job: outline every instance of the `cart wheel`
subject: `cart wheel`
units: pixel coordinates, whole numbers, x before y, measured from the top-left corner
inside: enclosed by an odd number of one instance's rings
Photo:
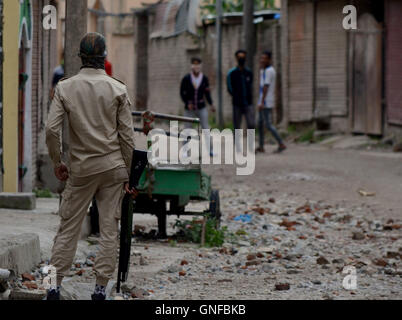
[[[217,190],[212,190],[211,192],[210,199],[210,203],[209,210],[211,217],[211,218],[215,218],[217,223],[217,227],[221,226],[220,225],[221,219],[220,202],[219,191]]]

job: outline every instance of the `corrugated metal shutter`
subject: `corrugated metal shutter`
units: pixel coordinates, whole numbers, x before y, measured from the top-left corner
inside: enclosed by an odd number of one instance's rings
[[[2,45],[3,35],[3,0],[0,0],[0,174],[3,174],[3,94],[2,90],[3,68],[3,49]],[[2,185],[0,185],[0,189],[2,192]]]
[[[388,122],[394,124],[402,124],[402,95],[401,91],[402,85],[402,7],[402,1],[398,0],[389,0],[385,2],[386,40],[386,57],[385,61],[386,65],[386,98]]]
[[[289,119],[291,122],[310,121],[313,117],[313,29],[314,25],[313,20],[313,4],[310,2],[300,2],[290,1],[289,4],[289,91]]]
[[[316,37],[316,102],[316,106],[315,110],[316,116],[329,116],[333,115],[340,116],[345,116],[347,113],[347,33],[342,26],[342,20],[343,18],[342,9],[346,2],[337,0],[329,0],[317,3],[316,12]]]

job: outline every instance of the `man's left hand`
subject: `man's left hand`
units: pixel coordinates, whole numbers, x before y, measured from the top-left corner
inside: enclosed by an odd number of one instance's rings
[[[258,106],[258,110],[260,110],[260,111],[264,109],[264,105],[263,104],[259,104]]]
[[[211,105],[211,112],[214,113],[216,112],[216,110],[215,106]]]

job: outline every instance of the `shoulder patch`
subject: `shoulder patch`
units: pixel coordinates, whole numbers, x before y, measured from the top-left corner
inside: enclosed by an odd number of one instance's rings
[[[114,77],[110,76],[109,77],[117,81],[126,86],[126,84],[122,81]]]

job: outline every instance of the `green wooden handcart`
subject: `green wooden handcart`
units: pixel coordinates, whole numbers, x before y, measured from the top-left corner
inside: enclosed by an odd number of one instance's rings
[[[158,220],[158,238],[167,238],[166,228],[167,220],[167,215],[176,215],[179,217],[185,215],[208,215],[212,218],[216,219],[218,226],[221,218],[219,191],[211,189],[211,177],[203,172],[201,168],[201,160],[198,164],[192,164],[188,165],[178,164],[159,164],[155,165],[149,164],[142,175],[140,181],[138,188],[140,192],[135,205],[134,213],[148,214],[152,214],[156,216]],[[143,128],[135,128],[135,131],[147,134],[150,129],[149,122],[155,119],[171,121],[188,122],[197,125],[200,134],[200,122],[198,118],[193,118],[154,113],[147,111],[145,112],[132,112],[133,117],[143,117]],[[186,207],[191,201],[209,201],[209,208],[201,212],[186,210]],[[170,139],[179,139],[172,132],[166,132]]]

